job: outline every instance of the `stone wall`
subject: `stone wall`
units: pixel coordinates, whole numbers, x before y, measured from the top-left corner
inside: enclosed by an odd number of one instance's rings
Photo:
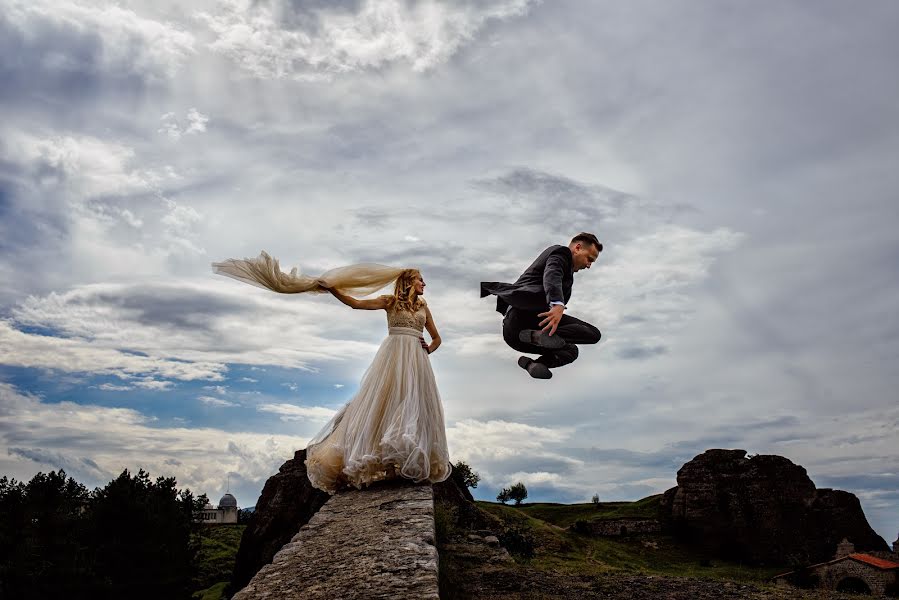
[[[887,585],[896,582],[896,572],[878,569],[857,561],[848,558],[837,562],[823,564],[811,571],[818,576],[821,588],[835,590],[843,580],[849,577],[854,577],[862,580],[867,584],[874,596],[884,596]]]
[[[398,482],[373,487],[365,490],[343,492],[332,496],[300,530],[274,557],[272,563],[263,567],[243,590],[233,596],[231,600],[353,599],[438,600],[438,556],[435,544],[433,490],[430,485],[417,485],[410,482]]]
[[[586,521],[578,521],[570,527],[574,531],[584,534],[598,536],[621,536],[641,534],[657,533],[661,531],[661,525],[659,521],[654,519],[630,518],[620,518],[616,519],[609,519]]]
[[[850,578],[862,581],[874,596],[882,596],[897,589],[897,569],[881,569],[847,556],[823,563],[809,566],[807,569],[786,573],[773,578],[774,583],[780,587],[786,587],[797,586],[829,590],[838,590],[841,584]]]

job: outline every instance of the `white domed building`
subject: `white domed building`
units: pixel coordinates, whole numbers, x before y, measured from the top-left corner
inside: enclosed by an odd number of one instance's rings
[[[217,509],[208,503],[204,508],[200,516],[200,521],[207,524],[236,524],[238,521],[238,512],[239,510],[236,499],[231,493],[225,493],[220,500]]]

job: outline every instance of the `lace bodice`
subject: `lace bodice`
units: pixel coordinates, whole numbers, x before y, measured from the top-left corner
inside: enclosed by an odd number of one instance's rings
[[[402,310],[396,310],[392,308],[387,310],[387,317],[388,327],[403,327],[416,329],[421,332],[424,328],[427,318],[424,299],[422,299],[422,306],[414,313]],[[392,296],[384,296],[389,299]]]

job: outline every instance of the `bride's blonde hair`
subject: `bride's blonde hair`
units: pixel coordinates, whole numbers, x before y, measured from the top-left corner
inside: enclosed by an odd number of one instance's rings
[[[415,312],[422,306],[423,302],[415,290],[415,279],[421,276],[420,271],[416,269],[406,269],[400,274],[395,283],[393,296],[389,303],[391,308],[398,310],[403,310],[411,312]]]

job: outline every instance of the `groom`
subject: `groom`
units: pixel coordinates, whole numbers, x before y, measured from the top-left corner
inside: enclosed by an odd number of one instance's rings
[[[521,352],[541,355],[535,360],[523,355],[517,363],[534,378],[547,379],[552,377],[551,369],[571,363],[578,358],[577,344],[596,344],[602,335],[596,327],[564,313],[572,291],[574,272],[590,268],[597,258],[603,247],[594,234],[578,233],[567,246],[555,245],[545,249],[514,283],[481,282],[481,296],[497,295],[497,311],[504,315],[503,326],[503,338],[510,347]]]

